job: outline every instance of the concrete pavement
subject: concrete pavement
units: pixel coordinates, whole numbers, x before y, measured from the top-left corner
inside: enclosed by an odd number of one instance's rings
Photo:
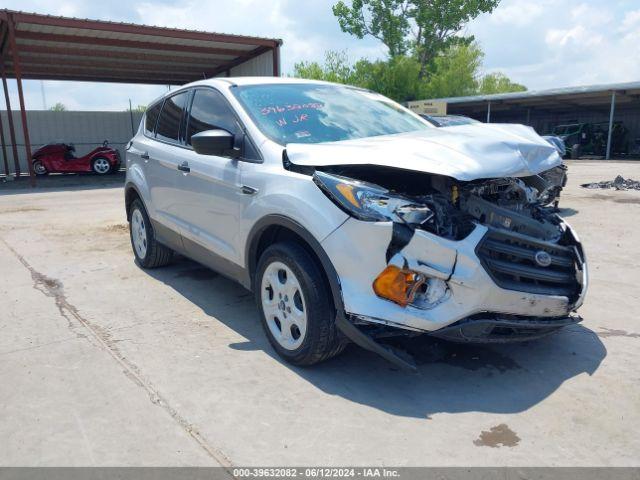
[[[570,162],[570,183],[561,201],[562,210],[584,241],[591,268],[591,288],[581,313],[586,321],[547,339],[523,345],[484,347],[459,346],[423,338],[410,345],[420,364],[419,375],[401,372],[371,353],[352,346],[337,359],[304,370],[280,362],[263,335],[250,292],[192,262],[183,259],[166,268],[144,272],[133,263],[118,178],[94,188],[48,185],[35,191],[0,187],[0,296],[0,465],[237,465],[624,466],[637,465],[640,454],[640,395],[638,306],[640,192],[584,191],[578,184],[612,178],[618,173],[640,179],[640,163]]]

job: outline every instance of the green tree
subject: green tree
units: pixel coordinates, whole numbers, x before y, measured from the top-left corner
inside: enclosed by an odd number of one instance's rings
[[[48,110],[58,112],[65,111],[67,110],[66,106],[62,103],[61,102],[57,102],[56,104],[49,108],[51,109]]]
[[[526,91],[527,89],[524,85],[513,82],[505,75],[499,71],[495,73],[488,74],[481,78],[479,89],[479,94],[489,94]]]
[[[479,45],[475,41],[468,44],[453,44],[436,56],[430,65],[430,74],[428,78],[420,78],[420,61],[412,56],[400,55],[384,60],[372,61],[361,59],[352,64],[345,52],[326,52],[324,63],[312,62],[301,62],[295,65],[293,76],[353,85],[375,91],[399,102],[403,102],[420,99],[465,96],[483,93],[496,93],[527,90],[524,86],[510,81],[504,74],[496,73],[482,76],[481,72],[484,55]]]
[[[390,58],[410,53],[419,60],[421,78],[428,76],[430,64],[439,54],[451,46],[472,41],[473,37],[465,38],[458,35],[467,23],[482,13],[492,12],[501,0],[352,0],[350,6],[341,0],[333,6],[333,13],[337,18],[342,30],[359,38],[370,36],[378,39],[388,47]]]
[[[325,54],[325,60],[323,66],[316,62],[300,62],[295,64],[293,76],[295,77],[327,81],[346,84],[353,84],[353,68],[349,62],[346,52],[342,51],[327,51]]]
[[[146,111],[147,107],[146,105],[137,105],[131,109],[133,113],[134,112],[139,113],[143,113]]]
[[[407,56],[397,56],[386,61],[381,60],[374,62],[363,60],[356,62],[352,76],[353,84],[379,93],[400,102],[425,98],[426,92],[426,83],[419,78],[420,66],[415,58]]]
[[[478,93],[478,78],[484,54],[475,42],[468,45],[452,45],[444,52],[438,55],[432,62],[432,72],[426,83],[426,92],[424,98],[440,98],[472,95]]]

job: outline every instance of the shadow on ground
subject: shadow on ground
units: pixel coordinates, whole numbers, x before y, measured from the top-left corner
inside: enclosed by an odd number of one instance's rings
[[[561,208],[557,211],[559,215],[564,218],[572,216],[577,214],[579,211],[575,209],[571,208]]]
[[[262,350],[324,392],[395,415],[422,418],[438,413],[453,413],[477,411],[507,414],[527,410],[548,397],[566,381],[585,373],[592,376],[608,353],[596,333],[582,326],[573,326],[543,340],[513,345],[477,346],[455,344],[423,336],[405,342],[405,348],[413,354],[419,365],[419,374],[405,373],[372,353],[351,345],[341,356],[310,368],[298,368],[282,362],[268,342],[260,324],[252,294],[236,284],[189,260],[181,259],[172,266],[145,272],[169,286],[202,309],[214,321],[221,321],[248,341],[230,344],[230,348],[240,351]]]
[[[40,177],[36,177],[36,186],[32,188],[29,178],[24,176],[17,180],[9,181],[5,181],[4,176],[0,180],[0,195],[32,194],[39,191],[48,192],[84,190],[107,188],[115,188],[124,186],[125,176],[126,171],[120,171],[102,176],[89,173],[84,174],[53,174]]]

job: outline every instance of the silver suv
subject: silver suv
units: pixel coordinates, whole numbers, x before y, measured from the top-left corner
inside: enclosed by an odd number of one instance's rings
[[[265,333],[278,354],[291,363],[308,366],[338,354],[351,341],[405,367],[413,368],[413,362],[391,345],[389,337],[427,334],[464,342],[499,342],[534,339],[582,320],[572,313],[582,304],[587,286],[587,269],[583,250],[575,232],[545,204],[554,190],[543,174],[562,163],[555,149],[529,128],[521,125],[471,124],[439,129],[391,100],[367,90],[328,83],[293,79],[244,77],[203,80],[174,90],[151,104],[127,149],[126,208],[135,260],[145,269],[168,265],[175,252],[215,269],[254,292]]]

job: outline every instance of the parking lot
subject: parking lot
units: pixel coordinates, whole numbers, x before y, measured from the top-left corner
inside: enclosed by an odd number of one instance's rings
[[[408,345],[420,364],[418,374],[404,373],[373,354],[351,345],[342,356],[308,369],[296,368],[281,362],[265,339],[250,292],[184,258],[167,268],[143,272],[134,262],[128,236],[120,174],[106,182],[88,177],[47,178],[37,190],[0,183],[0,345],[0,465],[315,465],[632,466],[640,459],[640,325],[638,318],[640,271],[640,191],[585,190],[579,184],[622,176],[640,179],[640,162],[574,161],[569,163],[569,184],[561,200],[562,213],[582,237],[590,264],[591,283],[586,303],[580,312],[585,322],[546,339],[521,345],[483,347],[449,344],[423,337]]]

